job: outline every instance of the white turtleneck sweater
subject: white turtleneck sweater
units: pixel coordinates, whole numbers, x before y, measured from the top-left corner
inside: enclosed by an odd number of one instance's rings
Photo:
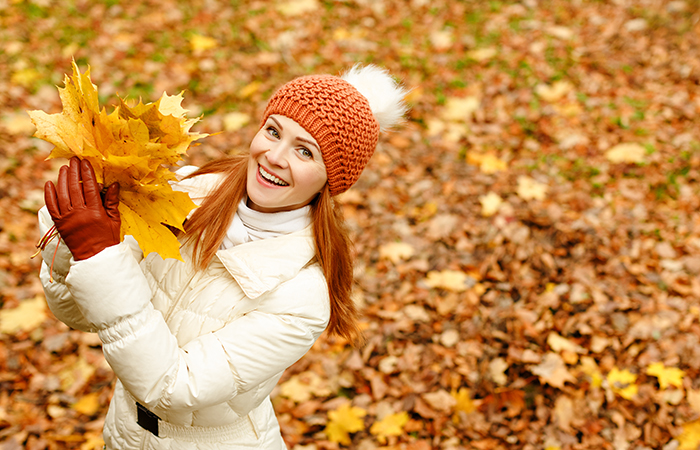
[[[233,220],[219,249],[226,249],[244,243],[264,239],[272,238],[302,230],[311,224],[311,206],[306,206],[295,210],[272,213],[264,213],[248,208],[245,197],[239,204]]]

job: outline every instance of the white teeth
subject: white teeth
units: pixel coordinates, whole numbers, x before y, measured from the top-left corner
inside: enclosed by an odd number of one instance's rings
[[[263,166],[259,166],[259,172],[262,177],[268,181],[280,186],[288,186],[288,183],[278,178],[264,170]]]

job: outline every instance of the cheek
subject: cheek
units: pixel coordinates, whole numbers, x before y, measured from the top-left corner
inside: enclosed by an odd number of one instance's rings
[[[316,170],[309,175],[309,189],[313,191],[314,194],[320,191],[327,181],[327,177],[324,169],[322,170]]]
[[[252,157],[256,157],[265,150],[265,141],[266,141],[265,137],[261,135],[261,132],[258,132],[255,136],[251,142],[250,147],[250,153]]]
[[[248,185],[250,185],[251,181],[256,177],[257,169],[257,163],[255,159],[253,154],[251,153],[249,158],[247,170],[247,175]]]

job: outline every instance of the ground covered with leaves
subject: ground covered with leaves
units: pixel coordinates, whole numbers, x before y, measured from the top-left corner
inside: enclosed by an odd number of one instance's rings
[[[122,98],[150,101],[182,91],[191,116],[202,116],[196,131],[213,134],[189,150],[188,163],[199,164],[246,147],[256,130],[266,99],[276,87],[294,77],[311,73],[338,73],[356,62],[382,64],[412,89],[407,98],[411,108],[407,122],[384,138],[359,183],[340,198],[357,247],[356,298],[361,307],[367,343],[360,349],[326,336],[286,374],[272,396],[288,447],[298,450],[349,448],[440,449],[697,449],[700,442],[700,94],[700,3],[696,0],[591,1],[585,0],[466,1],[382,0],[172,1],[0,0],[0,340],[0,449],[102,448],[100,432],[114,379],[95,336],[70,330],[46,312],[36,259],[30,259],[38,239],[35,213],[43,204],[42,187],[65,161],[45,161],[53,146],[35,138],[26,110],[61,111],[57,91],[74,58],[83,71],[89,65],[103,105],[110,109]]]

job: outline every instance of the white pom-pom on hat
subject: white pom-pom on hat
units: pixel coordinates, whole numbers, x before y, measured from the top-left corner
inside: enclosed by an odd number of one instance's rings
[[[374,65],[363,66],[358,63],[340,77],[354,87],[367,99],[374,117],[380,127],[380,131],[385,131],[400,123],[407,110],[404,98],[408,91],[399,85],[395,79],[386,70]]]

